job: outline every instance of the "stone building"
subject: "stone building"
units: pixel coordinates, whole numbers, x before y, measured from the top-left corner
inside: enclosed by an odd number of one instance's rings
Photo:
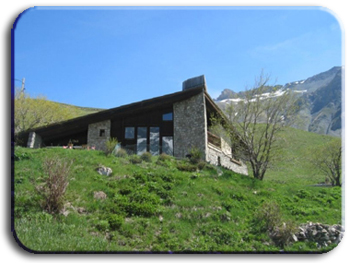
[[[27,147],[34,148],[49,146],[64,146],[70,142],[79,147],[89,146],[102,151],[105,146],[105,142],[111,138],[116,138],[122,147],[128,151],[138,154],[148,151],[154,155],[163,153],[184,159],[192,148],[198,148],[202,153],[203,159],[212,164],[222,166],[241,174],[247,175],[247,168],[245,164],[233,158],[230,145],[221,138],[208,132],[211,123],[210,118],[213,114],[220,117],[224,120],[225,116],[208,94],[204,75],[184,81],[182,91],[171,94],[102,111],[29,131],[25,135],[27,139]]]

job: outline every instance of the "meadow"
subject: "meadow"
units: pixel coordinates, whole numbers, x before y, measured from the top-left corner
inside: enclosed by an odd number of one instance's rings
[[[333,249],[336,245],[321,247],[314,242],[291,241],[287,238],[282,242],[277,242],[269,236],[268,226],[279,227],[284,223],[293,231],[301,224],[309,222],[318,222],[329,225],[342,224],[342,189],[338,187],[314,187],[318,183],[324,181],[324,176],[318,173],[307,160],[308,149],[324,143],[335,138],[288,128],[280,141],[284,145],[279,156],[284,156],[275,160],[263,181],[201,162],[193,163],[189,160],[180,160],[164,155],[148,157],[129,155],[116,157],[99,151],[75,150],[56,148],[31,149],[15,147],[13,184],[14,188],[14,234],[26,250],[40,252],[98,252],[191,253],[254,253],[261,252],[322,253]],[[43,163],[50,159],[72,163],[68,178],[69,183],[63,197],[61,211],[49,213],[45,208],[40,190],[48,182]],[[110,176],[99,175],[95,169],[102,166],[110,167],[113,171]],[[99,199],[96,193],[106,194]]]

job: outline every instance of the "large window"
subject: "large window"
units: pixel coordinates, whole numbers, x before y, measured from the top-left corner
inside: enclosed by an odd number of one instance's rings
[[[162,153],[164,153],[168,155],[173,155],[173,137],[171,136],[163,136],[162,139]]]
[[[150,144],[150,153],[153,155],[159,155],[159,127],[150,127],[150,132],[149,136]]]
[[[147,151],[147,127],[138,127],[137,130],[137,154],[141,155],[143,153]]]

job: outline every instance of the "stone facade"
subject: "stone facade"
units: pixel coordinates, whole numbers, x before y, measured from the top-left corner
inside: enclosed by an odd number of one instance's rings
[[[34,132],[30,132],[28,137],[27,146],[29,148],[40,148],[42,145],[42,139],[38,134]]]
[[[244,163],[232,160],[232,151],[230,145],[221,138],[221,146],[217,147],[208,143],[207,111],[205,101],[205,97],[204,92],[185,100],[175,103],[173,107],[174,117],[174,157],[184,158],[190,151],[194,147],[198,149],[202,152],[204,160],[214,165],[221,166],[243,175],[248,175],[247,167]]]
[[[226,155],[225,152],[218,148],[210,144],[208,144],[208,153],[206,157],[206,161],[214,165],[221,166],[228,169],[233,171],[239,174],[248,175],[248,173],[247,166],[242,162],[237,162],[237,163],[233,161],[231,155]]]
[[[87,142],[90,147],[94,146],[96,150],[105,150],[106,148],[106,143],[110,138],[111,123],[110,119],[105,121],[89,124],[88,129]]]
[[[184,158],[190,151],[194,147],[198,149],[206,156],[207,134],[206,107],[204,93],[201,93],[185,100],[173,104],[174,120],[174,157]]]

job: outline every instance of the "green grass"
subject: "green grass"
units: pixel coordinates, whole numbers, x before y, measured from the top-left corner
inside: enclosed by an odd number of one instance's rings
[[[294,138],[294,143],[286,144],[292,151],[284,153],[290,160],[282,161],[269,172],[264,181],[260,181],[219,168],[223,173],[219,176],[218,169],[208,164],[202,170],[192,171],[191,163],[167,157],[152,157],[150,162],[133,163],[134,156],[119,158],[98,151],[55,149],[29,149],[16,147],[15,152],[16,157],[14,178],[15,194],[14,222],[16,234],[21,242],[28,248],[35,251],[96,251],[127,252],[131,251],[182,252],[279,252],[281,248],[273,243],[267,234],[259,229],[254,220],[257,212],[265,204],[273,202],[278,204],[283,222],[292,221],[296,226],[309,221],[330,224],[341,224],[341,189],[337,187],[331,188],[310,187],[320,178],[311,176],[312,169],[305,164],[302,147],[298,148],[298,143],[319,144],[328,139],[318,135],[290,131],[284,138]],[[45,212],[40,205],[40,198],[35,189],[35,185],[44,181],[42,165],[43,160],[49,157],[73,160],[65,199],[68,215],[52,215]],[[286,251],[321,251],[313,244],[299,242],[283,248]],[[113,169],[112,177],[100,176],[95,169],[100,165],[108,166]],[[98,191],[102,191],[107,194],[106,200],[96,200],[93,193]]]
[[[310,151],[332,140],[340,140],[340,138],[308,132],[292,128],[287,128],[281,135],[281,137],[278,141],[278,145],[281,146],[277,153],[277,158],[271,164],[271,168],[267,171],[264,179],[268,181],[275,181],[289,183],[296,182],[294,183],[314,184],[325,181],[325,177],[317,171],[313,165],[311,165],[309,161]]]

